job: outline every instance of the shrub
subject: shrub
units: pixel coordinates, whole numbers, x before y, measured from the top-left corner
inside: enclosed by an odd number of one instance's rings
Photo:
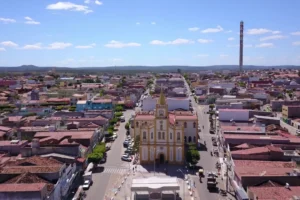
[[[115,117],[120,117],[124,114],[121,112],[116,112],[115,115]]]

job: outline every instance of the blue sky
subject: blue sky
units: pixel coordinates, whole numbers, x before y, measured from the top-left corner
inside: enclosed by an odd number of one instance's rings
[[[5,1],[1,0],[0,5],[0,66],[16,66],[24,64],[32,64],[40,66],[68,66],[72,67],[95,66],[128,65],[191,65],[200,66],[226,64],[238,64],[239,24],[242,19],[245,23],[244,54],[244,64],[271,65],[300,64],[300,34],[299,13],[300,1],[296,0],[253,0],[249,1],[233,0],[189,0],[185,1],[179,0],[74,0],[65,1],[45,0],[32,0],[28,1],[14,0]]]

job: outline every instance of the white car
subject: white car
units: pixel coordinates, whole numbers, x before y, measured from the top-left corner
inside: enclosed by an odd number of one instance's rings
[[[84,190],[90,189],[88,188],[91,186],[92,182],[90,180],[86,180],[85,182],[84,180],[84,183],[82,187]]]

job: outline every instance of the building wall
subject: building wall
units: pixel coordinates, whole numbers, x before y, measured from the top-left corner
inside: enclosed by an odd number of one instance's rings
[[[30,191],[32,192],[0,192],[0,199],[3,200],[12,200],[10,199],[17,200],[38,200],[45,199],[46,197],[46,191],[38,192]]]
[[[300,117],[300,106],[294,107],[296,106],[289,107],[291,106],[283,105],[282,108],[282,116],[286,118]]]

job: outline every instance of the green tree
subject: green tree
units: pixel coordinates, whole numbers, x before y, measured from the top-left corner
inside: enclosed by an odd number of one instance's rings
[[[115,114],[115,118],[116,116],[117,118],[122,116],[124,114],[121,112],[116,112]]]
[[[134,153],[137,153],[139,151],[140,143],[140,135],[138,135],[135,137],[133,149]]]
[[[197,151],[197,146],[194,144],[188,144],[188,147],[186,153],[186,161],[191,164],[194,165],[196,165],[200,159],[200,154],[198,150]]]
[[[121,105],[117,105],[115,108],[116,113],[117,112],[120,112],[124,110],[123,106]]]
[[[96,146],[90,154],[88,154],[87,159],[88,157],[88,162],[99,163],[100,161],[103,157],[106,150],[105,145],[105,143],[101,143],[97,145]]]

